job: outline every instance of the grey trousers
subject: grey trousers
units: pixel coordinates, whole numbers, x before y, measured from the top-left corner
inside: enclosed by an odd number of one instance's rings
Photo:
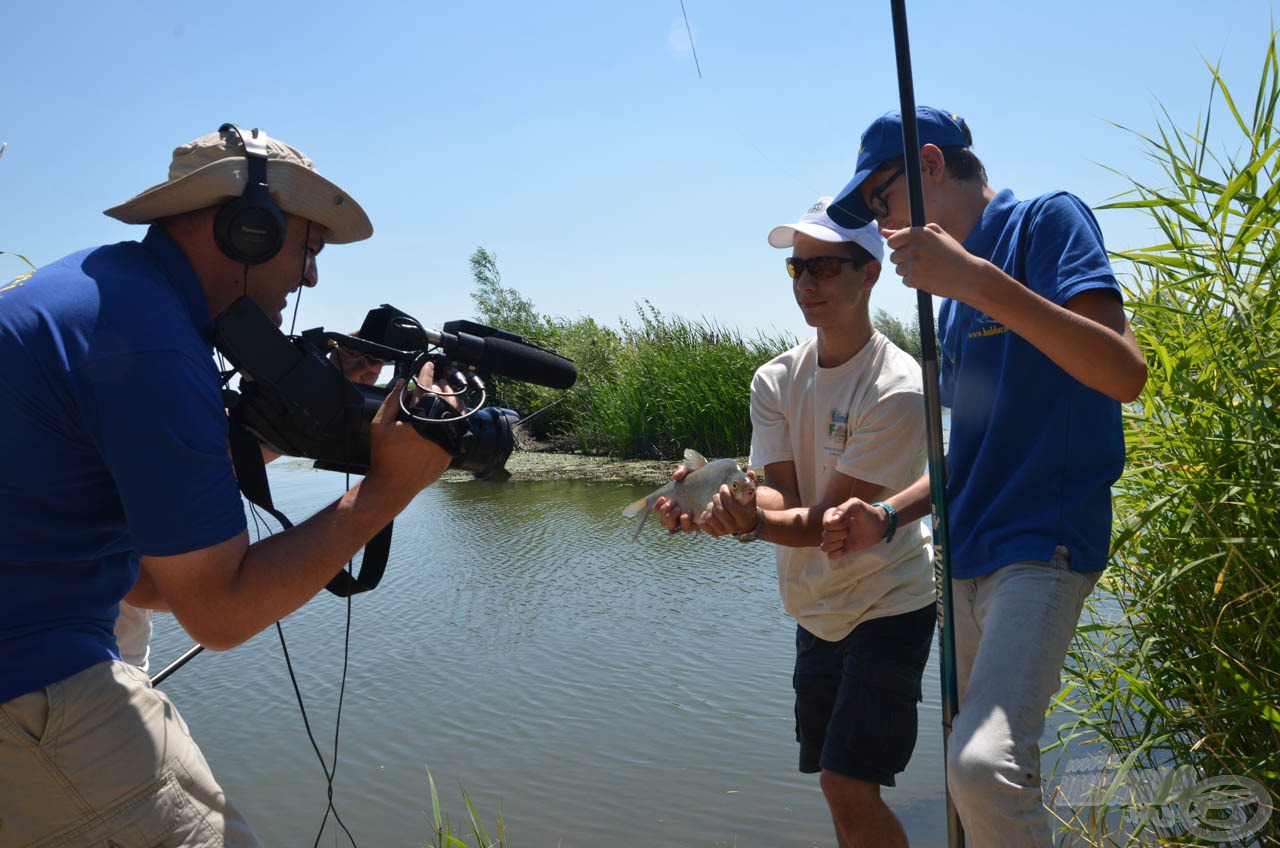
[[[952,580],[959,709],[953,721],[948,754],[948,785],[972,848],[1053,848],[1050,821],[1042,799],[1039,745],[1048,704],[1060,686],[1061,670],[1084,602],[1099,575],[1070,571],[1068,551],[1060,545],[1050,562],[1016,562],[975,580]]]

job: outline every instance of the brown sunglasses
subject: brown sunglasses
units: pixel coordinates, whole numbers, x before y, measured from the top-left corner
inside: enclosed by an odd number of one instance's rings
[[[787,257],[785,261],[788,274],[792,280],[797,280],[806,270],[813,279],[821,281],[835,277],[840,273],[841,265],[845,263],[858,264],[858,260],[848,257],[819,256],[806,259],[795,257]]]

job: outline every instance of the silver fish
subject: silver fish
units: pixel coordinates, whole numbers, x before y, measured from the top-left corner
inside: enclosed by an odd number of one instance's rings
[[[646,497],[635,501],[623,509],[622,514],[627,517],[638,517],[633,535],[633,541],[637,539],[657,500],[664,497],[675,502],[682,511],[697,516],[702,512],[722,485],[728,485],[735,499],[744,504],[749,501],[755,490],[755,484],[733,459],[720,459],[708,462],[702,455],[693,450],[685,450],[682,464],[688,471],[683,480],[669,482]]]

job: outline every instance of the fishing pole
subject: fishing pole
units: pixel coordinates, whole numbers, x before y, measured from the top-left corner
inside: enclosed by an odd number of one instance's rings
[[[186,651],[177,659],[160,671],[149,680],[153,688],[157,686],[196,656],[205,650],[203,645],[197,644]]]
[[[944,785],[946,789],[947,848],[964,848],[964,832],[946,779],[950,732],[958,706],[949,541],[946,501],[946,471],[942,437],[938,358],[932,296],[925,290],[917,289],[917,299],[926,419],[927,456],[933,517],[934,568],[938,611],[943,739]],[[890,0],[893,26],[911,227],[926,226],[917,121],[905,4],[905,0]]]

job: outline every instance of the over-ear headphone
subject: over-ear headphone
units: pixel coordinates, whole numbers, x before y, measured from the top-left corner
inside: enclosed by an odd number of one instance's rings
[[[270,197],[267,180],[267,157],[266,134],[257,129],[247,133],[234,124],[226,123],[219,128],[219,132],[233,132],[240,140],[246,152],[248,172],[245,190],[242,196],[229,202],[218,211],[213,224],[215,242],[225,255],[237,262],[246,265],[254,265],[267,262],[279,252],[285,241],[286,225],[283,213]]]

